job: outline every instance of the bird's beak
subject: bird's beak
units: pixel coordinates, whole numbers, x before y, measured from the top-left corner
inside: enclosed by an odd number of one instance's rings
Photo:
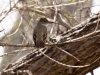
[[[58,24],[58,22],[54,22],[52,19],[48,19],[48,22],[51,23]]]
[[[49,23],[52,23],[57,24],[59,23],[50,21]]]

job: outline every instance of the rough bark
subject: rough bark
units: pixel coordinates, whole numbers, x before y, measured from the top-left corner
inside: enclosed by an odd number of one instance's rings
[[[61,65],[49,59],[36,50],[28,54],[21,59],[15,63],[13,63],[7,66],[1,73],[1,75],[34,75],[84,75],[89,72],[90,72],[94,69],[100,66],[100,39],[100,29],[99,31],[100,27],[99,25],[100,23],[99,14],[87,20],[66,32],[60,35],[60,38],[61,36],[59,43],[55,46],[57,46],[70,53],[76,57],[81,61],[79,62],[73,59],[73,57],[68,56],[68,55],[54,46],[51,46],[42,50],[45,54],[54,59],[67,65],[80,66],[89,65],[89,66],[81,68],[77,68],[67,67],[63,65]]]

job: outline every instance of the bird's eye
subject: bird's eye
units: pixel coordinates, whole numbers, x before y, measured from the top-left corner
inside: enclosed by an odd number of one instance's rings
[[[45,20],[44,22],[46,22]]]

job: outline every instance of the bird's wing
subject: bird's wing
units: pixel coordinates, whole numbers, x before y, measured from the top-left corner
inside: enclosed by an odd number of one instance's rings
[[[47,37],[47,32],[45,32],[43,36],[43,40],[45,41]]]
[[[36,34],[37,33],[33,32],[33,40],[35,44],[36,42]]]

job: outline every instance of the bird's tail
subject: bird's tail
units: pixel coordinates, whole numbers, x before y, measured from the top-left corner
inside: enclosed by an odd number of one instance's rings
[[[36,41],[35,46],[38,48],[43,48],[45,45],[44,41]]]

